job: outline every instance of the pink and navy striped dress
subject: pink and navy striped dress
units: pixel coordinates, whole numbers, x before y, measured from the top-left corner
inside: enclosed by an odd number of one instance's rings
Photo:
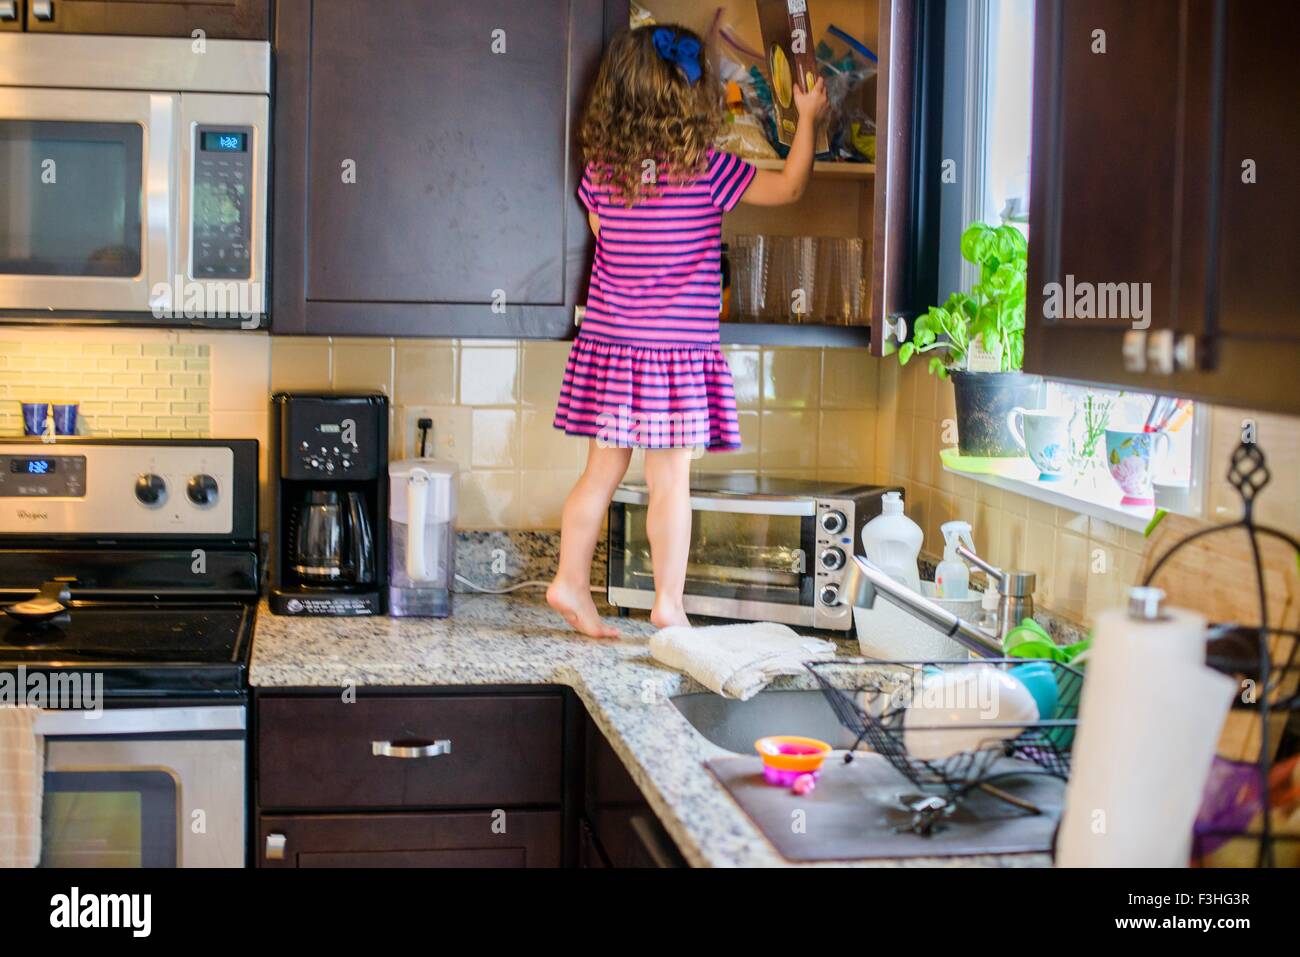
[[[704,446],[714,451],[739,449],[740,441],[731,373],[719,347],[721,215],[739,202],[755,173],[755,166],[729,154],[710,150],[706,168],[694,179],[660,183],[630,209],[610,194],[609,184],[597,184],[588,167],[579,189],[580,199],[601,220],[585,316],[570,353],[553,425],[572,435],[592,436],[611,446],[653,448]]]

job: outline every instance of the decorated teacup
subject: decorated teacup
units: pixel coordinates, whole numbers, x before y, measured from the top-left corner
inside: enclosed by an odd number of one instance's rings
[[[1109,471],[1123,493],[1120,505],[1142,507],[1154,505],[1152,477],[1152,458],[1157,447],[1170,441],[1168,434],[1163,432],[1136,432],[1106,429],[1106,452]]]

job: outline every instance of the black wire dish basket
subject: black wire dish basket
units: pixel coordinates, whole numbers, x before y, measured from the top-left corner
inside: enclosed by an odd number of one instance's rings
[[[914,831],[930,834],[937,823],[950,815],[966,797],[979,790],[1032,814],[1042,810],[997,786],[1002,781],[1036,775],[1068,780],[1084,672],[1055,660],[1016,658],[979,658],[967,660],[883,661],[863,657],[805,663],[842,724],[857,738],[844,759],[848,764],[859,749],[878,753],[930,799],[912,804]],[[1005,670],[1028,664],[1045,665],[1057,686],[1057,707],[1051,719],[998,721],[998,700],[957,700],[936,702],[946,709],[952,707],[979,712],[979,719],[971,723],[908,725],[908,708],[935,694],[939,676],[954,673],[957,669],[990,668]],[[930,742],[918,735],[956,734],[970,745],[943,756],[921,757],[909,748],[909,741],[930,753]],[[957,697],[988,686],[983,680],[963,682],[955,682]],[[976,691],[976,699],[988,699],[986,693]],[[954,693],[950,685],[943,694]]]

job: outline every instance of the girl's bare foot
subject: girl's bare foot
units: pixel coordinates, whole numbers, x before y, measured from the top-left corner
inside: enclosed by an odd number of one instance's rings
[[[547,589],[546,596],[548,604],[563,616],[571,627],[585,635],[598,638],[615,638],[619,636],[618,631],[604,622],[600,617],[588,587],[574,588],[554,580]]]
[[[680,603],[672,605],[665,604],[663,605],[657,604],[651,609],[650,618],[653,624],[660,628],[679,626],[690,626],[690,623]]]

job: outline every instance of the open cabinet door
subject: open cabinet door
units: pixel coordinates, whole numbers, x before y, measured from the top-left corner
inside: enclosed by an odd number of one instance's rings
[[[879,58],[877,80],[877,148],[872,250],[871,353],[882,357],[911,335],[913,320],[932,303],[937,289],[938,158],[928,155],[938,148],[942,76],[937,54],[942,43],[942,5],[932,0],[879,0]]]

